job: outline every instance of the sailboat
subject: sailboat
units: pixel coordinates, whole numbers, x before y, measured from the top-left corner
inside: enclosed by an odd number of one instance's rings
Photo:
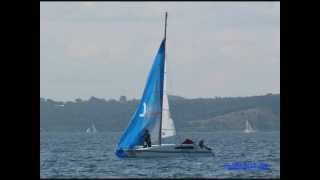
[[[210,148],[204,148],[194,144],[189,145],[183,144],[166,144],[162,143],[163,139],[176,136],[175,126],[173,120],[170,116],[168,97],[166,89],[166,62],[165,64],[166,41],[167,11],[165,17],[165,23],[164,38],[161,43],[156,55],[147,79],[143,94],[138,106],[131,119],[128,126],[120,138],[115,151],[115,155],[120,158],[133,157],[164,157],[187,156],[212,156],[213,154]],[[143,133],[146,129],[150,132],[152,144],[151,147],[143,147]]]
[[[97,130],[94,124],[92,124],[91,127],[87,128],[86,133],[97,133]]]
[[[253,129],[248,120],[246,122],[246,127],[244,131],[244,133],[252,133],[256,131],[254,130]]]

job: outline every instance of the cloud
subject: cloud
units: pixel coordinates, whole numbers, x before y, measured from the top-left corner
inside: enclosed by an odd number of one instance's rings
[[[71,43],[67,45],[66,50],[66,55],[69,57],[77,59],[89,58],[90,60],[90,56],[92,58],[98,57],[97,56],[102,53],[101,49],[96,44],[91,42],[83,43],[83,41],[80,42],[75,40],[76,41],[72,41]]]
[[[120,91],[128,96],[138,98],[141,94],[145,80],[155,54],[163,37],[164,19],[164,12],[169,11],[167,39],[167,54],[169,81],[170,91],[176,94],[184,95],[188,97],[212,96],[249,95],[253,93],[277,92],[280,88],[279,83],[280,69],[280,3],[271,2],[146,2],[41,2],[40,14],[41,78],[42,95],[69,98],[82,97],[84,93],[102,97],[118,97]],[[66,86],[64,91],[55,92],[52,87],[51,80],[55,80],[54,86]],[[84,92],[72,92],[73,86],[82,87]],[[257,87],[266,87],[261,90]],[[107,87],[112,84],[112,88]]]
[[[96,2],[93,2],[88,1],[84,2],[80,2],[82,6],[88,7],[91,8],[89,7],[94,7],[96,4]]]

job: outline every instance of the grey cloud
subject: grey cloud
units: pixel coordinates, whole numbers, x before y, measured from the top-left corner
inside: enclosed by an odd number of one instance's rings
[[[41,96],[59,99],[73,99],[79,97],[95,96],[104,98],[117,97],[122,94],[137,98],[141,95],[144,84],[155,53],[163,36],[163,14],[166,9],[169,13],[167,50],[168,56],[169,92],[188,97],[241,96],[280,91],[279,79],[280,75],[280,4],[273,2],[202,2],[198,3],[192,2],[99,2],[88,4],[81,2],[41,2],[40,20]]]

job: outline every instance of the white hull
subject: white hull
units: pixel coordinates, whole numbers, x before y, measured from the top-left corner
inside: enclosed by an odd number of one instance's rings
[[[157,145],[154,145],[151,147],[146,148],[140,147],[134,150],[127,150],[125,151],[128,157],[142,157],[146,158],[148,157],[152,158],[159,157],[210,157],[214,156],[213,152],[210,150],[202,149],[194,144],[194,149],[177,149],[175,148],[179,145],[171,144],[162,144],[161,146]]]

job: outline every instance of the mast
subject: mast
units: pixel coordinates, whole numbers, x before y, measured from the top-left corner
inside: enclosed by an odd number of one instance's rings
[[[164,37],[164,77],[165,75],[165,67],[166,61],[165,63],[166,57],[166,36],[167,20],[167,14],[168,14],[166,11],[165,16],[165,22]],[[161,139],[162,133],[162,112],[161,114],[160,122],[159,137],[159,144],[161,147],[161,141],[162,137]],[[162,103],[162,107],[161,108],[163,112],[163,102]],[[162,99],[161,97],[162,101],[163,101],[163,95],[162,93]],[[163,87],[165,86],[163,83]]]
[[[167,11],[165,14],[165,24],[164,37],[165,42],[166,40],[166,34],[167,20]],[[166,44],[165,43],[165,45],[166,45]]]

